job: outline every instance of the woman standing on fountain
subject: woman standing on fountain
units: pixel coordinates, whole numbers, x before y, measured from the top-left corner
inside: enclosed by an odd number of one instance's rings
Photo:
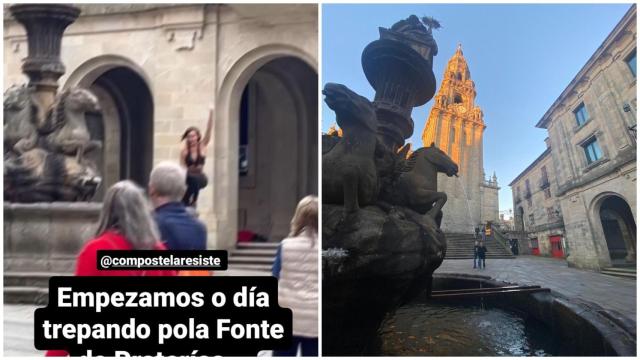
[[[187,169],[187,189],[182,201],[187,206],[196,207],[197,200],[200,190],[207,186],[208,181],[206,176],[203,171],[207,147],[210,141],[213,123],[213,107],[210,107],[206,131],[203,138],[200,131],[197,127],[190,127],[186,129],[181,139],[184,142],[180,157],[180,164]]]

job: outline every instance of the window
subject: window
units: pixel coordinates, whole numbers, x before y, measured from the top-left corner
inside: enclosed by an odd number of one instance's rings
[[[531,246],[533,249],[537,249],[539,247],[538,243],[538,239],[537,238],[533,238],[532,240],[531,238]]]
[[[603,154],[596,138],[593,137],[582,145],[587,159],[587,164],[590,164],[602,158]]]
[[[627,64],[634,77],[636,77],[636,50],[634,50],[625,60],[625,61]]]
[[[459,104],[457,103],[462,103],[462,98],[460,94],[455,94],[454,99],[454,103]]]
[[[551,196],[551,192],[549,187],[548,187],[544,190],[545,198],[545,199],[549,199]]]
[[[585,107],[584,103],[581,103],[574,111],[574,113],[576,120],[578,126],[581,126],[588,120],[589,116]]]
[[[553,220],[555,217],[555,213],[553,208],[551,207],[546,208],[548,220]]]
[[[462,76],[460,72],[457,72],[456,75],[456,79],[460,81],[462,80]]]
[[[541,175],[540,182],[539,184],[541,189],[545,189],[549,187],[550,185],[547,172],[546,166],[543,166],[541,169]]]

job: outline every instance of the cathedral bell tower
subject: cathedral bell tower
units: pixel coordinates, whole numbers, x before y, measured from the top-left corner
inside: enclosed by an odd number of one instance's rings
[[[438,184],[439,191],[447,192],[449,199],[444,209],[443,228],[449,232],[459,232],[470,233],[482,220],[482,201],[481,188],[484,183],[483,172],[483,134],[485,127],[482,110],[475,103],[476,92],[462,48],[459,43],[455,53],[449,61],[444,72],[443,78],[422,135],[423,145],[428,146],[433,143],[446,153],[459,165],[459,178],[449,178],[439,173]]]

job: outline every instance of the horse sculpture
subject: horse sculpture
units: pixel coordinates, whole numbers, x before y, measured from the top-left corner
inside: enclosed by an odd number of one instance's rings
[[[432,143],[431,146],[418,149],[409,156],[404,165],[406,169],[399,173],[389,186],[385,188],[381,197],[385,201],[393,205],[406,207],[420,214],[428,216],[440,226],[441,210],[447,200],[447,194],[437,191],[437,175],[440,171],[450,177],[458,174],[458,167],[449,156]]]
[[[85,116],[86,112],[96,112],[100,110],[98,100],[92,93],[85,89],[79,88],[72,88],[66,90],[60,94],[46,123],[45,126],[47,132],[52,131],[46,137],[47,147],[52,151],[74,156],[80,161],[85,153],[100,147],[100,143],[96,141],[91,141],[90,134],[86,124]]]
[[[367,99],[355,93],[343,85],[327,83],[323,91],[327,105],[336,113],[336,121],[343,131],[343,135],[323,156],[323,199],[324,203],[344,204],[344,209],[347,214],[356,213],[361,206],[372,204],[376,201],[379,191],[378,179],[374,157],[377,141],[377,118],[373,104]]]
[[[93,162],[85,157],[88,152],[100,148],[101,143],[91,139],[85,118],[86,111],[99,111],[97,98],[87,90],[79,88],[71,88],[58,95],[46,118],[41,122],[35,121],[36,114],[30,92],[25,86],[12,91],[9,95],[5,94],[4,110],[5,118],[5,156],[4,171],[5,187],[4,192],[6,200],[16,202],[67,201],[89,201],[102,181]]]
[[[34,105],[31,99],[31,94],[28,86],[17,86],[13,85],[4,92],[4,109],[3,113],[4,119],[4,149],[5,159],[9,156],[21,154],[35,147],[38,140],[38,136],[35,117],[36,113]]]

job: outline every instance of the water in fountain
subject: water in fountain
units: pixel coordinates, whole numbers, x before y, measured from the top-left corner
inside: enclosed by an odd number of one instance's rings
[[[458,183],[462,189],[463,190],[464,198],[468,212],[468,215],[471,227],[471,233],[475,233],[475,229],[473,220],[470,209],[469,201],[464,184],[462,182],[461,178],[458,176],[456,176]]]
[[[406,304],[387,316],[378,331],[380,348],[378,354],[390,356],[539,356],[558,355],[560,351],[548,333],[548,329],[541,323],[533,319],[521,316],[518,312],[503,308],[487,307],[477,303],[459,304],[452,305],[447,303],[427,303],[420,301]]]

